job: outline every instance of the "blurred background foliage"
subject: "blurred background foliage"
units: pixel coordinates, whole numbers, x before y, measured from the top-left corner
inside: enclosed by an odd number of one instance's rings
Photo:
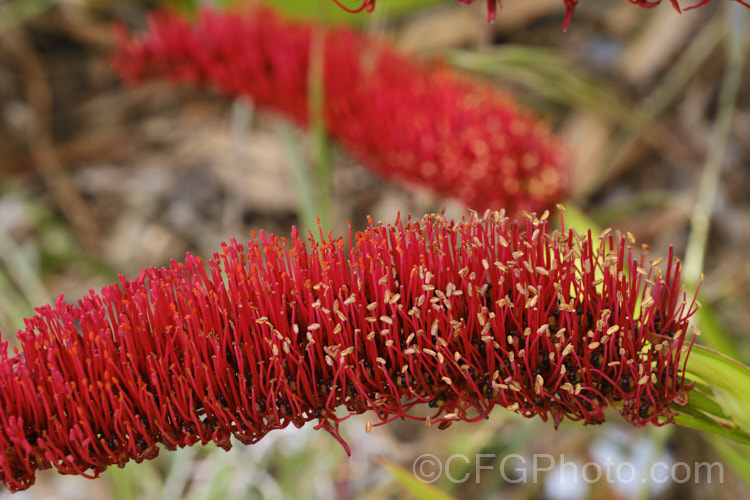
[[[62,292],[70,301],[113,281],[118,272],[133,278],[143,266],[162,265],[188,251],[209,256],[222,240],[261,229],[287,235],[293,223],[309,228],[321,209],[328,212],[328,227],[341,234],[348,220],[361,229],[369,213],[376,220],[393,220],[397,211],[419,215],[445,208],[450,216],[460,216],[466,208],[454,200],[436,199],[418,186],[404,187],[378,180],[334,145],[317,158],[315,140],[324,140],[244,101],[227,102],[211,94],[158,83],[135,89],[124,88],[108,66],[107,57],[113,46],[111,24],[116,18],[143,30],[147,12],[165,2],[113,0],[13,0],[0,2],[0,331],[9,339],[37,305],[51,302]],[[516,95],[521,102],[545,116],[567,143],[574,159],[572,193],[566,204],[580,226],[610,227],[631,232],[657,256],[665,255],[670,244],[685,262],[688,286],[695,286],[701,273],[707,276],[701,288],[702,311],[697,320],[705,342],[745,362],[750,361],[750,141],[750,68],[745,54],[750,43],[747,10],[723,0],[680,16],[666,3],[652,10],[639,9],[622,0],[581,1],[567,34],[562,32],[563,5],[561,0],[506,0],[495,24],[487,24],[483,2],[467,7],[453,0],[379,0],[373,14],[348,15],[329,0],[262,0],[289,14],[322,22],[351,24],[417,58],[438,58]],[[366,415],[348,420],[342,429],[354,452],[351,458],[325,433],[306,428],[274,432],[252,447],[237,446],[227,453],[210,446],[165,453],[152,462],[109,470],[97,481],[42,472],[36,486],[14,498],[122,499],[181,498],[435,498],[437,494],[414,479],[410,469],[415,458],[429,452],[444,461],[458,453],[471,459],[453,461],[452,477],[469,477],[460,484],[443,477],[432,486],[457,498],[517,499],[634,498],[745,498],[750,496],[750,466],[745,447],[680,428],[634,429],[623,424],[614,412],[606,425],[588,429],[566,421],[557,432],[550,424],[497,410],[482,424],[455,424],[444,432],[411,422],[397,422],[365,432]],[[501,470],[504,456],[532,457],[535,452],[574,462],[629,462],[640,468],[634,481],[585,484],[555,468],[533,481],[507,481],[524,471]],[[650,463],[723,463],[723,481],[643,482]],[[228,8],[224,1],[171,0],[171,6],[191,13],[202,3]],[[316,176],[315,163],[326,162],[329,181]],[[328,200],[309,196],[324,191]]]

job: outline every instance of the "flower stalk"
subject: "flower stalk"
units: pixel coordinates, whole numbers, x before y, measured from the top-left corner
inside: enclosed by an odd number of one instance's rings
[[[495,406],[557,424],[566,419],[597,425],[605,420],[604,408],[613,406],[634,426],[672,423],[693,383],[685,378],[685,363],[692,344],[687,337],[688,320],[698,305],[680,287],[680,265],[670,254],[662,267],[633,250],[632,237],[609,231],[596,238],[570,230],[551,231],[545,215],[514,222],[501,213],[489,212],[452,222],[439,215],[375,225],[340,239],[321,233],[307,243],[293,230],[290,240],[260,233],[243,246],[231,240],[207,264],[192,255],[165,268],[146,268],[134,281],[125,278],[71,305],[62,300],[38,310],[18,335],[22,349],[9,356],[7,340],[0,356],[0,479],[13,491],[33,485],[36,470],[54,467],[64,473],[95,477],[108,466],[154,458],[160,450],[212,442],[229,449],[232,436],[244,444],[255,443],[273,429],[314,421],[348,448],[338,432],[339,422],[351,415],[372,412],[377,425],[399,418],[423,420],[442,429],[457,421],[482,421]],[[427,418],[412,410],[420,406],[434,409]]]

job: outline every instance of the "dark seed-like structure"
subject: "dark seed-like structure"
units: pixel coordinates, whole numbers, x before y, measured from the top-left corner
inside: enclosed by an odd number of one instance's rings
[[[597,238],[570,230],[551,232],[545,217],[513,222],[501,213],[490,212],[453,222],[439,215],[375,226],[339,239],[322,234],[306,243],[294,230],[289,240],[259,233],[244,246],[231,240],[207,264],[192,255],[165,268],[148,268],[132,281],[125,278],[71,305],[60,298],[54,306],[41,307],[17,335],[22,348],[10,356],[5,340],[0,359],[0,479],[11,490],[23,489],[34,483],[35,471],[54,467],[63,473],[94,477],[110,465],[155,458],[161,446],[169,450],[211,441],[229,449],[231,436],[248,445],[275,429],[314,421],[342,442],[337,424],[349,415],[370,411],[381,424],[397,418],[421,418],[410,411],[419,404],[435,410],[427,421],[443,429],[453,421],[484,420],[496,404],[527,417],[551,418],[556,425],[566,418],[596,425],[604,420],[604,407],[614,405],[633,425],[668,423],[673,416],[668,405],[685,394],[686,325],[697,304],[688,301],[679,283],[680,265],[669,255],[662,271],[634,254],[632,237],[609,231]]]

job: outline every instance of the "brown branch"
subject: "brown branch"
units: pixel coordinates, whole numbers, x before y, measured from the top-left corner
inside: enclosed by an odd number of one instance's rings
[[[27,101],[30,111],[30,118],[28,128],[28,145],[35,170],[40,177],[64,216],[68,220],[81,243],[88,251],[95,251],[98,246],[98,238],[99,230],[90,210],[73,181],[65,171],[56,152],[51,132],[52,97],[45,70],[35,50],[22,30],[18,29],[6,34],[3,43],[7,51],[15,58],[24,81]]]

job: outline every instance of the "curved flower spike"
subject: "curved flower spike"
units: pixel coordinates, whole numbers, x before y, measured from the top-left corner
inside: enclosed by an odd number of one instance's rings
[[[443,429],[454,421],[484,420],[496,404],[527,417],[551,418],[556,426],[565,418],[595,425],[604,421],[604,408],[612,404],[634,426],[672,422],[671,402],[685,399],[686,326],[697,305],[688,303],[679,283],[680,267],[670,254],[663,272],[634,255],[629,237],[609,232],[599,237],[550,230],[544,218],[513,222],[498,212],[454,222],[434,214],[419,221],[397,219],[393,225],[379,224],[341,239],[322,234],[307,245],[294,230],[290,240],[260,233],[244,246],[232,240],[205,265],[195,256],[161,269],[147,268],[134,280],[121,279],[71,306],[60,298],[53,307],[41,307],[18,334],[22,349],[9,357],[5,341],[0,359],[0,479],[13,491],[33,485],[36,470],[54,467],[63,473],[94,477],[110,465],[154,458],[162,446],[168,449],[212,441],[228,449],[232,435],[244,444],[254,443],[273,430],[314,420],[346,446],[336,429],[346,415],[372,411],[381,424],[399,418],[424,419],[410,412],[417,404],[435,408],[427,421]]]
[[[345,27],[326,31],[324,78],[323,117],[327,131],[361,162],[383,177],[429,188],[438,194],[456,197],[472,208],[505,208],[512,211],[545,209],[560,201],[567,190],[567,157],[560,142],[553,137],[548,127],[517,106],[508,96],[438,65],[423,65],[398,54],[390,47]],[[304,126],[309,122],[309,73],[312,25],[281,21],[272,10],[257,8],[245,16],[203,10],[195,27],[176,14],[162,12],[150,16],[150,32],[143,38],[134,40],[121,31],[118,51],[113,56],[113,65],[126,81],[136,83],[155,76],[215,88],[225,95],[250,97],[259,105],[285,114]]]

